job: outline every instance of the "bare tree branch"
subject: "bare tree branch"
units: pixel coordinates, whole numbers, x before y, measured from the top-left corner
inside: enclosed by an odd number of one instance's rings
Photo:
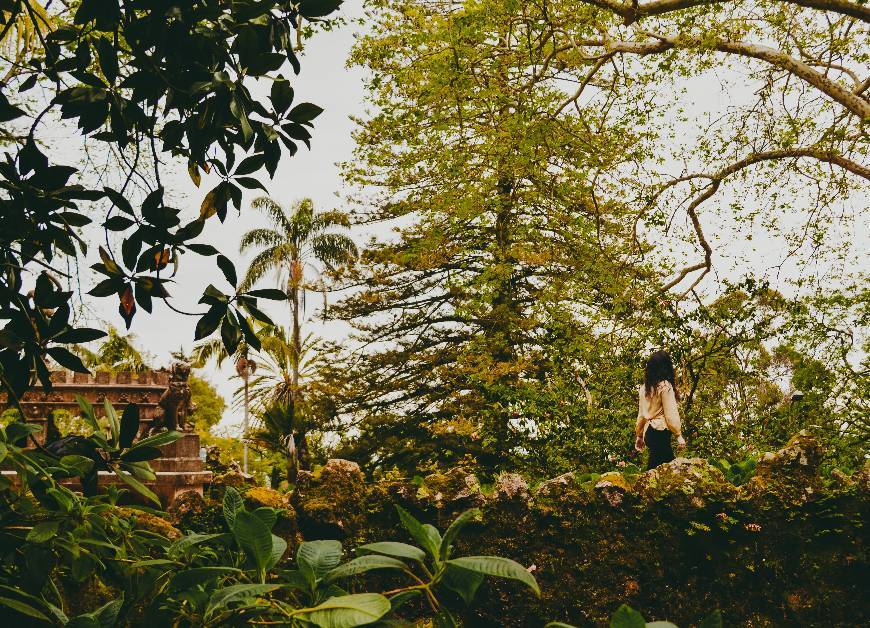
[[[622,17],[627,26],[643,18],[658,16],[694,7],[716,4],[721,4],[732,0],[655,0],[641,4],[636,1],[629,3],[621,2],[617,0],[581,0],[581,1],[610,11]],[[824,11],[828,11],[845,15],[870,23],[870,5],[844,0],[780,0],[785,4],[789,4]]]

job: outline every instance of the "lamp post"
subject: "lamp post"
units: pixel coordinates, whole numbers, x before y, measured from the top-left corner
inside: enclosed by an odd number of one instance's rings
[[[253,360],[248,359],[245,352],[236,362],[236,370],[238,375],[243,378],[244,386],[244,404],[243,427],[243,473],[248,474],[248,450],[247,435],[249,427],[249,377],[256,371],[257,365]]]

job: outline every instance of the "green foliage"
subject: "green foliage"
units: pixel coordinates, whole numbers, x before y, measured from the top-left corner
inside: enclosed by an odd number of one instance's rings
[[[190,422],[194,425],[194,429],[200,434],[208,434],[211,428],[220,422],[227,404],[211,383],[205,379],[192,374],[188,380],[191,396],[191,405],[195,407],[190,417]]]
[[[309,129],[322,110],[313,104],[296,101],[292,87],[280,70],[288,61],[294,72],[301,70],[293,42],[303,19],[318,21],[333,12],[341,2],[251,3],[216,4],[203,0],[167,10],[166,3],[84,0],[53,9],[49,20],[29,2],[3,2],[4,39],[11,30],[31,34],[0,89],[0,120],[19,129],[20,138],[0,166],[0,266],[4,280],[0,303],[6,322],[0,347],[0,383],[15,402],[35,379],[51,389],[47,358],[77,372],[88,372],[80,357],[67,347],[105,336],[99,331],[71,325],[71,300],[76,279],[64,271],[76,265],[78,256],[99,254],[92,267],[103,279],[88,294],[117,299],[119,313],[129,328],[138,308],[151,312],[154,299],[169,300],[172,283],[168,267],[177,267],[184,253],[214,257],[231,288],[228,294],[209,284],[199,301],[209,309],[199,314],[196,340],[218,331],[231,354],[243,337],[253,345],[257,342],[243,312],[257,316],[257,298],[284,298],[274,293],[246,293],[237,289],[233,265],[212,246],[195,240],[213,215],[223,222],[230,204],[241,210],[242,189],[265,189],[256,173],[274,174],[282,154],[295,154],[300,141],[309,146]],[[108,185],[87,186],[79,168],[56,163],[40,148],[45,114],[72,120],[81,136],[80,143],[99,141],[121,155],[122,184],[118,190]],[[203,172],[215,172],[221,180],[206,194],[198,218],[183,223],[180,210],[165,203],[160,166],[169,157],[186,159],[191,179],[199,186]],[[93,222],[88,210],[102,201],[106,247],[87,241],[81,229]],[[272,84],[266,99],[253,98],[249,89],[256,80]],[[46,92],[33,112],[27,91],[37,86]],[[144,182],[142,198],[134,198],[130,181]],[[27,276],[37,278],[31,298],[24,289]],[[66,287],[57,277],[68,278]]]

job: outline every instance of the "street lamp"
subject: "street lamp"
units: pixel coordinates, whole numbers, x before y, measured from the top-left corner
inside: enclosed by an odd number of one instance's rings
[[[238,375],[243,378],[244,386],[244,407],[243,430],[243,473],[248,474],[248,449],[247,436],[249,425],[249,378],[256,371],[257,365],[255,361],[248,359],[245,353],[236,361],[236,370]]]

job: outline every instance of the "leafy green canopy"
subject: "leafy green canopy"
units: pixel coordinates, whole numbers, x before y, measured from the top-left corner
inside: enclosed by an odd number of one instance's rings
[[[712,249],[703,231],[702,208],[729,181],[739,181],[745,190],[769,189],[773,170],[782,191],[795,183],[799,198],[806,197],[805,174],[813,173],[815,217],[836,211],[837,201],[862,185],[869,173],[858,163],[867,149],[861,134],[867,87],[859,82],[848,95],[839,90],[867,61],[857,49],[869,13],[856,3],[830,3],[831,20],[798,2],[642,3],[597,2],[561,3],[472,1],[463,3],[374,2],[374,29],[355,49],[352,60],[368,69],[372,115],[360,122],[356,160],[346,165],[347,179],[368,192],[356,219],[397,225],[397,237],[373,244],[345,279],[360,290],[333,310],[356,326],[359,351],[350,361],[343,416],[357,428],[341,453],[371,465],[413,467],[438,462],[476,461],[490,467],[594,467],[626,455],[642,361],[652,347],[665,345],[679,361],[686,394],[687,431],[709,455],[781,443],[780,429],[763,432],[765,420],[790,413],[776,382],[788,380],[798,362],[779,362],[785,372],[777,373],[769,354],[779,343],[818,357],[829,374],[841,372],[847,385],[826,391],[802,420],[807,425],[814,409],[837,409],[824,429],[833,439],[847,426],[857,436],[867,423],[851,419],[864,402],[844,391],[858,389],[862,376],[854,363],[862,340],[841,335],[863,316],[859,290],[846,279],[824,298],[787,299],[754,277],[717,286],[720,294],[704,295],[695,289],[712,267]],[[686,104],[684,79],[703,77],[719,64],[729,77],[750,62],[753,80],[770,87],[727,111],[691,145],[677,134]],[[753,194],[719,211],[739,222],[761,218],[777,227],[790,220],[780,197],[748,210]],[[810,322],[837,309],[845,313],[827,332]],[[759,52],[756,39],[774,40],[784,48],[775,55]],[[687,244],[700,250],[704,260],[681,267]],[[801,224],[818,239],[824,218]],[[797,66],[786,53],[807,56]],[[672,223],[688,227],[674,236]],[[825,347],[842,347],[835,357]]]
[[[63,289],[56,277],[66,277],[66,261],[91,252],[78,230],[91,222],[84,209],[104,199],[111,203],[102,227],[121,236],[120,247],[98,247],[100,261],[92,267],[105,277],[89,294],[117,298],[128,327],[138,308],[151,312],[153,298],[168,300],[172,269],[186,252],[213,257],[231,285],[238,284],[232,263],[209,244],[193,242],[213,215],[223,222],[230,203],[241,210],[242,189],[264,189],[256,174],[273,174],[282,155],[294,154],[300,141],[308,144],[312,122],[322,110],[312,103],[296,103],[291,82],[279,72],[288,61],[296,73],[301,69],[292,44],[303,19],[317,20],[334,12],[341,0],[302,0],[298,2],[221,2],[204,0],[173,5],[150,0],[82,1],[47,18],[32,0],[2,0],[3,38],[29,19],[40,44],[14,61],[0,90],[0,121],[18,130],[17,141],[0,166],[0,315],[7,321],[0,339],[0,375],[4,389],[17,399],[36,377],[50,387],[46,356],[73,370],[86,371],[80,359],[61,345],[89,341],[103,334],[92,330],[73,330],[69,324],[71,291]],[[90,188],[75,182],[80,172],[74,167],[55,163],[39,148],[49,112],[75,122],[84,140],[103,142],[122,151],[125,176],[121,188]],[[197,325],[196,338],[207,337],[218,329],[231,354],[244,336],[253,346],[258,343],[242,311],[258,318],[257,298],[275,298],[275,294],[253,291],[225,294],[209,285],[200,301],[209,308]],[[182,224],[179,210],[166,204],[160,178],[161,154],[187,159],[191,178],[198,185],[202,171],[217,171],[221,182],[206,195],[199,218]],[[129,201],[130,181],[152,167],[154,184],[138,207]],[[39,86],[49,94],[36,111],[26,102],[27,91]],[[253,99],[249,88],[254,80],[271,82],[268,99]],[[24,290],[29,275],[41,272],[31,301]]]

